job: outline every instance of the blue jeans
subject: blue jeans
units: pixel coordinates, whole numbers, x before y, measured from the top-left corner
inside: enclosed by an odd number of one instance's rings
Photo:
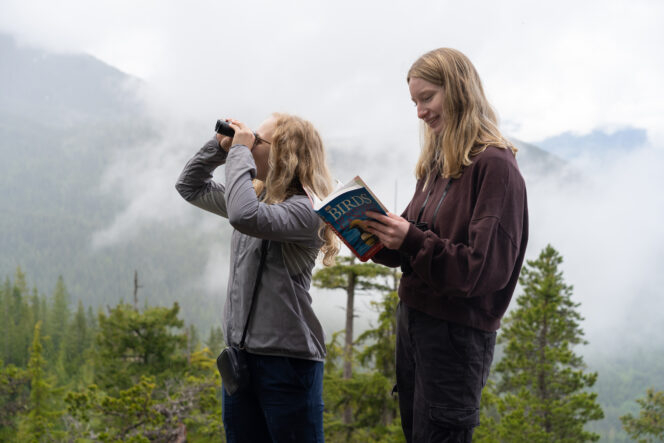
[[[323,380],[323,362],[294,358],[260,355],[247,353],[248,364],[251,378],[251,387],[229,396],[223,388],[223,422],[228,443],[260,442],[324,442],[323,425],[323,402],[322,398]]]

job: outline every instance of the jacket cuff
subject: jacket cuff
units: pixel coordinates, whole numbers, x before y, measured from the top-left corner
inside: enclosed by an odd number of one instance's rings
[[[207,142],[204,146],[202,150],[203,158],[210,163],[216,166],[221,165],[225,163],[227,158],[228,152],[221,148],[217,140],[214,138]]]
[[[425,233],[418,229],[415,225],[411,223],[409,229],[399,250],[409,256],[415,256],[421,249],[426,237]]]

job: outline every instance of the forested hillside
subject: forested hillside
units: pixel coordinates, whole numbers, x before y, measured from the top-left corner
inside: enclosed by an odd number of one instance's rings
[[[64,276],[73,298],[94,306],[132,299],[134,271],[138,271],[141,298],[155,304],[168,304],[184,297],[195,299],[196,303],[187,303],[184,314],[187,319],[196,319],[207,326],[214,324],[222,303],[191,293],[192,281],[206,265],[208,242],[197,234],[163,220],[129,242],[98,248],[92,246],[93,233],[105,227],[121,209],[122,201],[111,192],[102,192],[100,178],[112,159],[155,139],[155,133],[135,96],[139,82],[91,57],[83,55],[54,55],[33,49],[17,47],[8,36],[0,36],[0,83],[4,92],[0,96],[0,194],[2,211],[0,219],[0,276],[12,276],[18,266],[31,275],[33,283],[43,291],[51,288],[59,276]]]

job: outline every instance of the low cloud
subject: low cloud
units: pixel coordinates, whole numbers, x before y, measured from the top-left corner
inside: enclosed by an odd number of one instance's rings
[[[580,310],[586,320],[582,325],[593,348],[600,350],[614,347],[625,340],[643,343],[643,337],[634,331],[660,329],[664,282],[661,264],[664,257],[664,232],[659,224],[664,216],[664,198],[660,190],[664,187],[664,177],[658,172],[664,159],[664,149],[649,144],[635,149],[627,145],[623,151],[610,150],[607,156],[597,152],[573,159],[564,175],[545,178],[527,177],[529,198],[531,234],[527,258],[535,259],[546,244],[552,244],[564,258],[562,268],[566,282],[574,286],[573,299],[581,303]]]

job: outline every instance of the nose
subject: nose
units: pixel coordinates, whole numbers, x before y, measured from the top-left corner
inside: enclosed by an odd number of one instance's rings
[[[427,112],[426,108],[420,105],[418,105],[417,108],[417,114],[418,118],[422,119],[426,116]]]

